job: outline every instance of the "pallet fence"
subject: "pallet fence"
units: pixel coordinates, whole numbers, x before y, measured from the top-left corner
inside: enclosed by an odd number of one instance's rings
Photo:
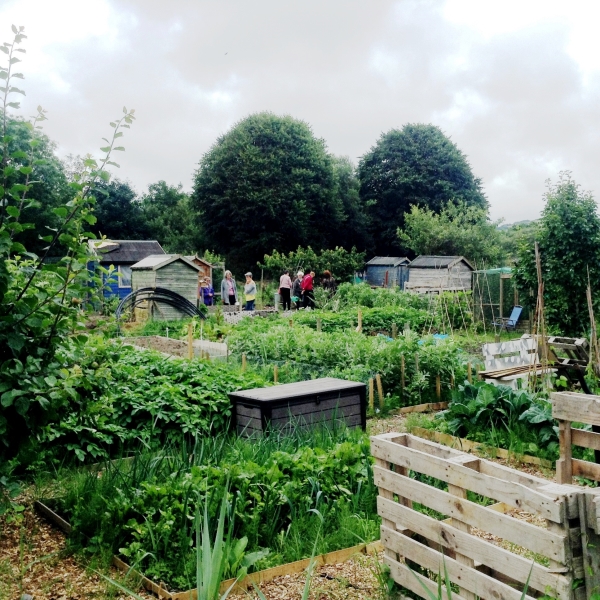
[[[374,478],[379,489],[378,512],[382,518],[381,541],[384,548],[384,559],[397,583],[422,598],[427,598],[423,586],[437,595],[437,575],[446,568],[451,581],[460,591],[451,595],[456,599],[519,600],[529,577],[526,600],[546,595],[561,600],[582,600],[598,593],[600,544],[596,544],[600,525],[596,510],[600,492],[575,486],[561,485],[407,434],[390,433],[371,437],[371,452],[375,459]],[[473,500],[482,496],[497,503],[486,506]],[[441,520],[429,515],[440,513]]]

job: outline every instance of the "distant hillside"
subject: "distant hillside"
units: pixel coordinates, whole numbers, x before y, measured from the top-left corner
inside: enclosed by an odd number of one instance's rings
[[[506,230],[511,229],[517,226],[522,226],[531,224],[537,222],[534,220],[522,220],[524,221],[520,221],[512,223],[504,223],[497,228],[501,230]]]

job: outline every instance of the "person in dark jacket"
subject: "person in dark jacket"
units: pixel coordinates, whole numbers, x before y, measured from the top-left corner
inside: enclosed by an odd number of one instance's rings
[[[302,271],[298,271],[298,272],[292,284],[292,298],[291,298],[295,305],[296,310],[300,308],[302,304],[302,289],[301,285],[304,274]]]

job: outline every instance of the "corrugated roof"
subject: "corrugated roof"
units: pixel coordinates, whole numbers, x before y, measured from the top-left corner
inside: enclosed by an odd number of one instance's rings
[[[407,257],[392,257],[388,256],[384,257],[376,256],[367,262],[366,265],[371,266],[387,266],[396,267],[410,262]]]
[[[100,262],[107,264],[135,263],[140,261],[150,255],[166,255],[160,244],[155,240],[90,240],[90,248],[97,254],[101,256]]]
[[[177,260],[180,260],[197,271],[201,269],[195,264],[183,256],[177,255],[161,254],[163,255],[151,255],[138,262],[131,266],[132,270],[145,269],[157,270]]]
[[[458,262],[462,261],[473,270],[473,266],[462,256],[444,256],[420,255],[410,263],[409,268],[431,268],[436,269],[449,268]]]

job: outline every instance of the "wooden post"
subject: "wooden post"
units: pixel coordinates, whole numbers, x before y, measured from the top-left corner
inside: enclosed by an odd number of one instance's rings
[[[261,268],[261,284],[260,291],[261,289],[260,296],[260,308],[264,308],[264,269]]]
[[[290,328],[293,328],[293,319],[289,319],[289,324]]]
[[[245,353],[242,353],[242,372],[245,372],[247,368],[247,358]]]
[[[374,409],[374,382],[373,378],[369,378],[369,406],[373,411]]]
[[[404,396],[405,384],[405,358],[403,354],[401,356],[401,389],[402,397]]]
[[[436,396],[439,402],[441,399],[441,376],[438,374],[436,377]]]
[[[322,330],[322,320],[319,316],[316,321],[316,326],[317,332],[321,332]]]
[[[359,307],[358,312],[358,325],[356,329],[356,330],[358,333],[362,333],[362,311]]]
[[[190,322],[188,325],[188,359],[192,361],[193,355],[193,324]]]
[[[469,383],[472,384],[473,380],[472,375],[472,366],[470,362],[468,362],[467,367],[467,378]]]
[[[392,339],[396,339],[397,337],[397,327],[396,323],[394,323],[392,324],[392,328],[391,335]]]
[[[380,408],[383,409],[384,407],[384,397],[381,378],[380,373],[376,374],[376,379]]]
[[[415,370],[418,375],[419,371],[419,358],[418,353],[415,353],[415,358],[414,356],[415,364]]]
[[[455,377],[453,372],[451,375],[450,385],[451,389],[454,389],[455,385]]]
[[[560,484],[572,484],[572,447],[571,422],[562,420],[559,420],[559,436],[560,458],[556,462],[556,472],[557,482]]]
[[[273,376],[274,380],[274,384],[278,384],[278,366],[276,363],[274,366],[274,371]]]
[[[500,276],[499,285],[499,318],[502,319],[503,315],[504,290],[503,285],[504,279],[501,274]]]

